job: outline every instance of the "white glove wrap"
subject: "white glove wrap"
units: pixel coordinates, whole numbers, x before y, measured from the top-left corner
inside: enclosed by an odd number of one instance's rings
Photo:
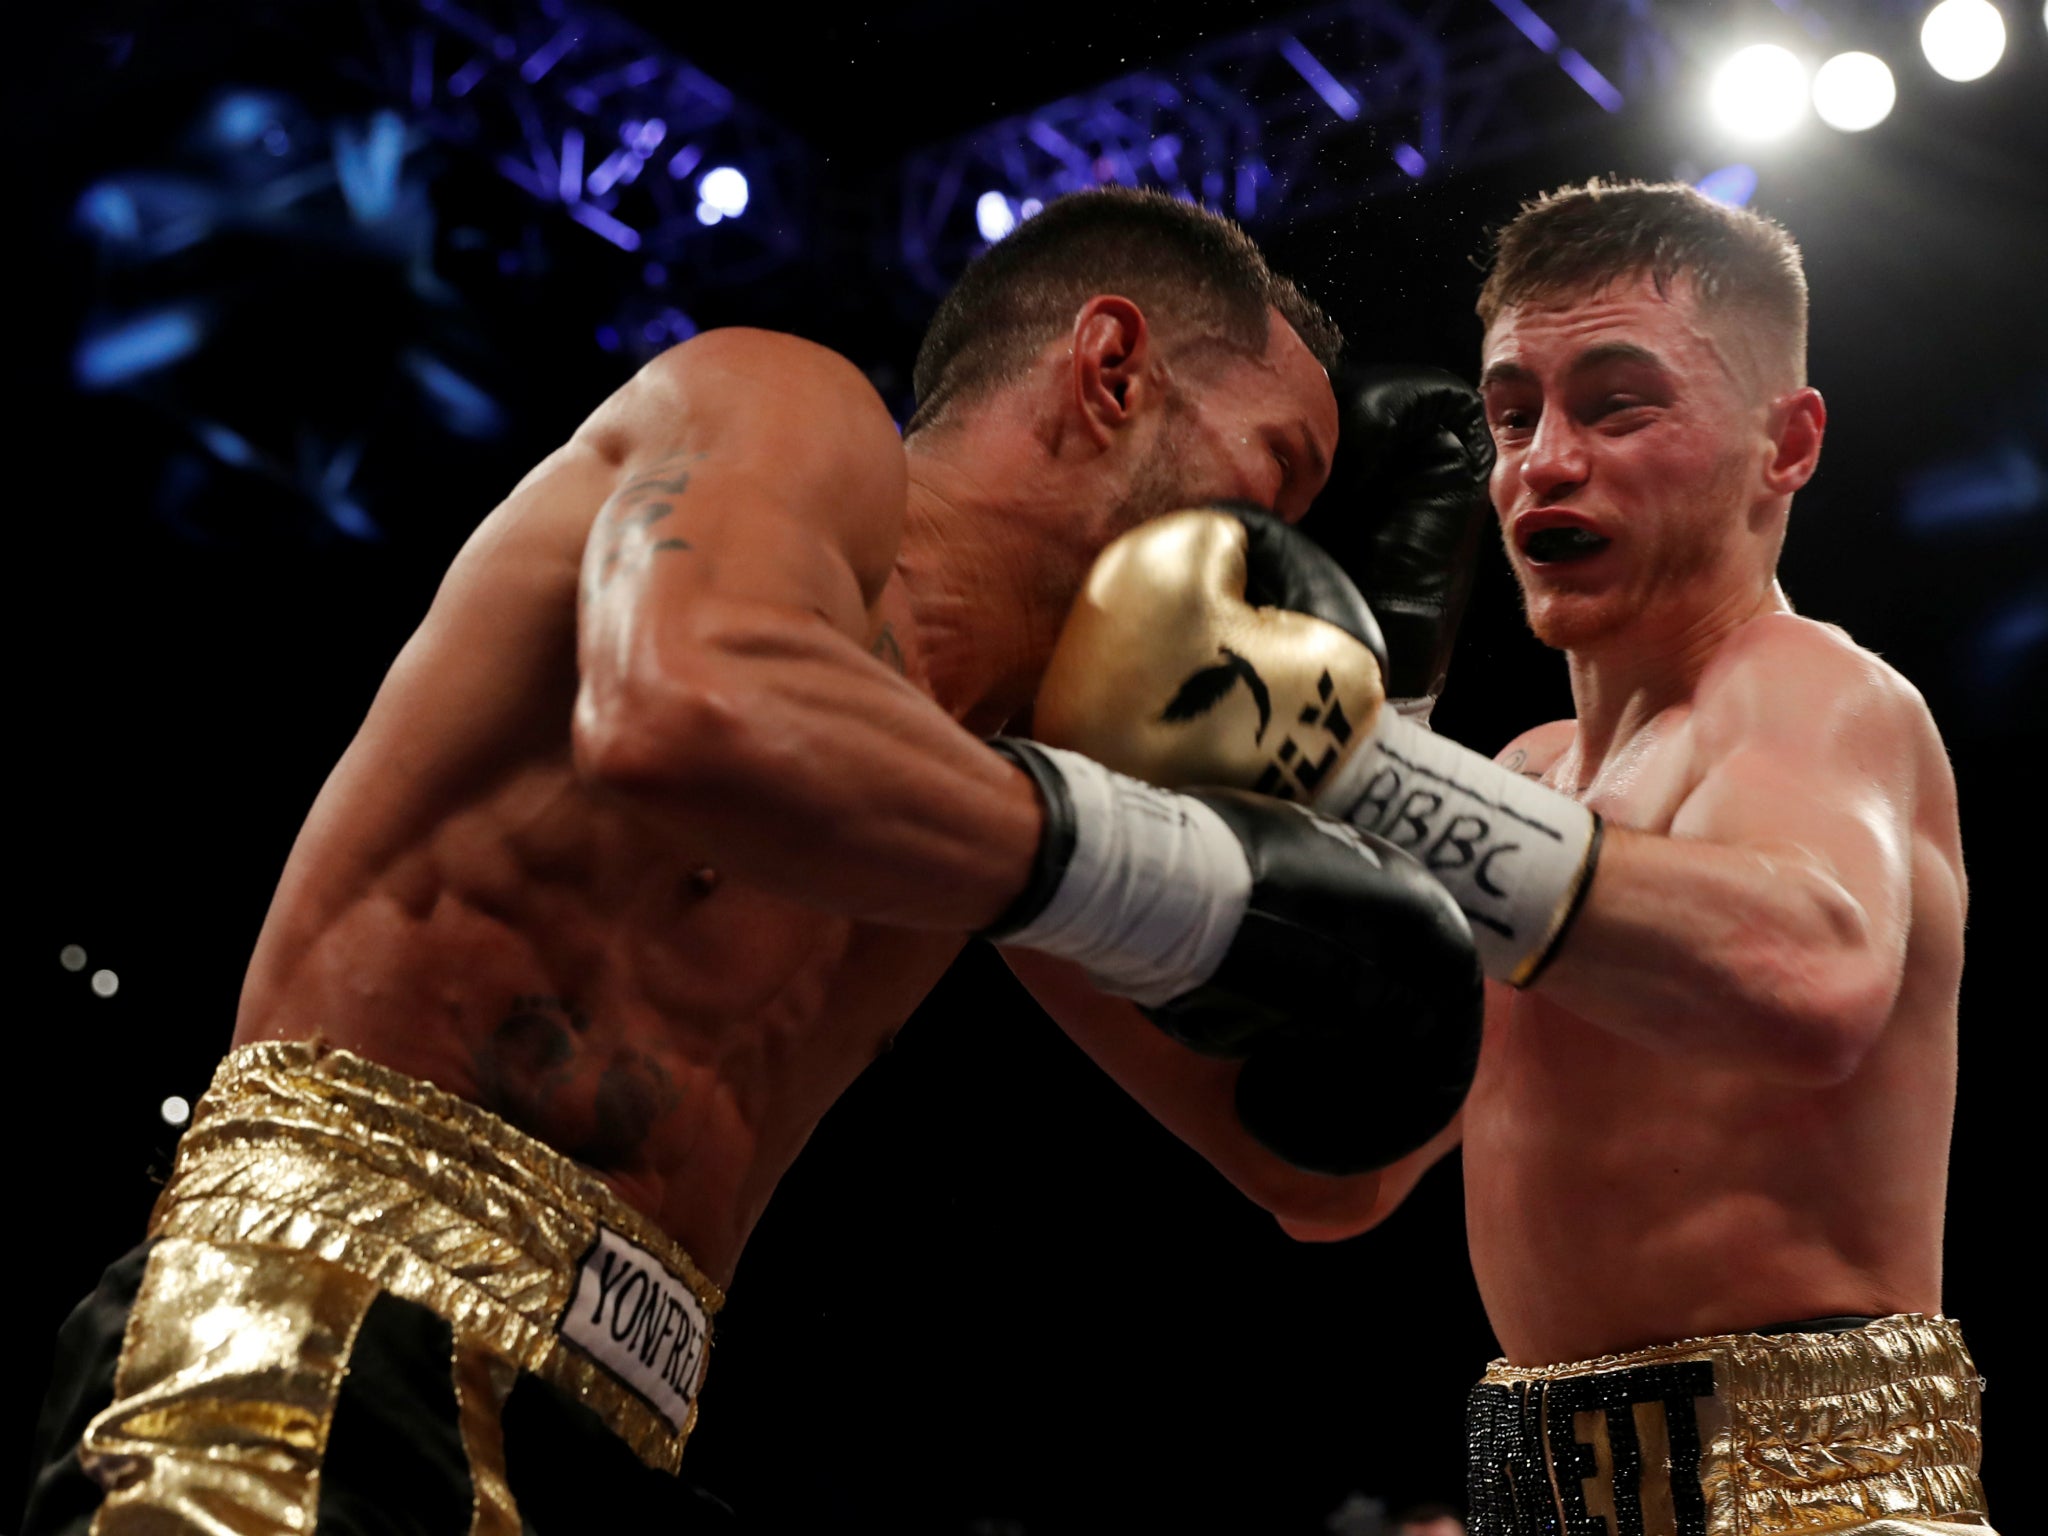
[[[1597,852],[1598,819],[1584,806],[1386,709],[1382,711],[1370,739],[1351,752],[1316,795],[1315,806],[1414,855],[1449,890],[1470,924],[1486,975],[1519,986],[1528,984],[1544,963],[1574,912]]]
[[[1243,918],[1253,885],[1249,863],[1239,838],[1208,805],[1112,771],[1077,753],[1040,745],[1066,782],[1075,820],[1074,848],[1061,882],[1043,910],[1022,928],[1004,935],[1001,942],[1077,961],[1103,990],[1148,1005],[1160,1005],[1197,987],[1215,973]]]

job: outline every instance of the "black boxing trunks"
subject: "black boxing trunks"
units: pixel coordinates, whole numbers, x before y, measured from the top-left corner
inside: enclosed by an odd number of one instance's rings
[[[667,1235],[577,1164],[474,1105],[346,1052],[295,1043],[246,1046],[229,1054],[195,1111],[142,1246],[117,1263],[60,1334],[56,1376],[39,1431],[38,1474],[22,1536],[221,1531],[550,1536],[641,1513],[679,1532],[726,1528],[729,1512],[675,1476],[692,1425],[721,1293]]]
[[[1901,1314],[1850,1327],[1710,1337],[1572,1364],[1523,1368],[1496,1361],[1472,1392],[1468,1418],[1470,1532],[1479,1536],[1777,1536],[1822,1532],[1874,1536],[1991,1536],[1979,1474],[1981,1381],[1955,1324],[1946,1318]]]

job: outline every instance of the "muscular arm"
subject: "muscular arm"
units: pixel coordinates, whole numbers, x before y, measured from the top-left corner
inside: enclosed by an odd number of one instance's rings
[[[905,926],[966,929],[990,922],[1024,883],[1038,835],[1039,807],[1026,780],[866,649],[867,616],[892,568],[904,518],[906,476],[900,440],[877,396],[844,359],[793,338],[752,331],[710,332],[651,365],[579,433],[580,448],[614,466],[613,489],[588,536],[579,601],[580,686],[574,720],[576,762],[585,779],[638,802],[723,872],[822,909]]]
[[[1828,1084],[1849,1076],[1881,1032],[1901,986],[1909,920],[1917,768],[1933,734],[1923,705],[1903,681],[1829,633],[1788,616],[1753,623],[1703,680],[1691,722],[1701,777],[1675,813],[1668,837],[1611,827],[1593,887],[1568,940],[1535,991],[1577,1015],[1653,1050],[1736,1064],[1788,1081]]]
[[[1340,1178],[1306,1172],[1291,1166],[1258,1144],[1238,1123],[1233,1096],[1240,1063],[1201,1056],[1167,1038],[1126,1001],[1101,995],[1074,965],[1027,951],[1004,949],[1005,960],[1047,1011],[1090,1057],[1165,1126],[1213,1164],[1239,1191],[1273,1214],[1289,1235],[1306,1242],[1350,1238],[1386,1219],[1429,1167],[1457,1145],[1460,1132],[1456,1121],[1424,1147],[1382,1170]]]

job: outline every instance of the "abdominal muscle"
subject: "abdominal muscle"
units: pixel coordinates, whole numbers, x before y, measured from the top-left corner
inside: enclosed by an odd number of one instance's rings
[[[890,1038],[957,952],[961,937],[856,925],[724,880],[630,811],[601,801],[577,782],[565,754],[508,773],[485,798],[440,817],[424,838],[363,866],[384,797],[349,793],[353,767],[345,758],[296,847],[250,970],[235,1041],[310,1038],[345,1048],[474,1102],[587,1166],[676,1238],[706,1274],[724,1286],[768,1197],[824,1112]]]
[[[1465,1175],[1470,1248],[1480,1289],[1501,1347],[1517,1365],[1558,1364],[1708,1334],[1749,1331],[1803,1318],[1938,1310],[1940,1197],[1898,1174],[1899,1142],[1920,1143],[1914,1128],[1873,1107],[1882,1094],[1861,1076],[1832,1089],[1791,1088],[1645,1051],[1531,996],[1500,1000],[1465,1115]]]

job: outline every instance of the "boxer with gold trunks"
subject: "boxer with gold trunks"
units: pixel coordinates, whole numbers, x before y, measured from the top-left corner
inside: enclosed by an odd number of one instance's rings
[[[1221,497],[1297,518],[1321,485],[1334,444],[1333,328],[1226,220],[1162,196],[1109,191],[1057,201],[978,261],[934,318],[916,369],[920,406],[905,438],[852,364],[800,339],[744,330],[709,332],[648,365],[521,483],[468,541],[313,808],[286,867],[246,978],[232,1049],[195,1114],[143,1247],[118,1264],[63,1331],[25,1532],[584,1530],[591,1515],[688,1530],[719,1515],[672,1476],[697,1411],[720,1302],[752,1225],[814,1126],[977,931],[1070,964],[1062,984],[1132,1000],[1167,1055],[1215,1069],[1195,1139],[1226,1174],[1280,1208],[1319,1211],[1332,1178],[1406,1155],[1441,1130],[1471,1082],[1482,1008],[1478,959],[1458,907],[1411,857],[1342,823],[1245,792],[1171,793],[992,734],[1027,710],[1072,594],[1106,543],[1156,513]],[[1277,592],[1331,588],[1326,557],[1268,539],[1259,571]],[[1349,646],[1380,645],[1371,615],[1354,601],[1338,617]],[[1249,1135],[1233,1094],[1240,1076],[1264,1112],[1265,1137]],[[1382,1081],[1398,1089],[1403,1116],[1355,1113]],[[1125,1080],[1143,1098],[1159,1065],[1135,1064]]]
[[[1818,464],[1826,411],[1805,377],[1806,287],[1798,251],[1782,228],[1681,186],[1591,185],[1537,200],[1505,230],[1479,308],[1486,327],[1479,399],[1497,454],[1450,430],[1438,447],[1490,495],[1533,631],[1567,656],[1577,717],[1530,730],[1493,761],[1428,732],[1417,680],[1384,689],[1375,659],[1340,638],[1274,648],[1271,601],[1246,583],[1238,518],[1197,511],[1140,528],[1104,551],[1056,647],[1033,719],[1042,738],[1161,784],[1236,782],[1290,795],[1413,852],[1459,901],[1491,978],[1479,1073],[1457,1121],[1416,1153],[1377,1172],[1332,1181],[1324,1208],[1274,1203],[1286,1229],[1308,1241],[1344,1238],[1382,1221],[1434,1159],[1462,1140],[1470,1250],[1503,1355],[1471,1397],[1471,1514],[1477,1536],[1728,1536],[1988,1530],[1979,1471],[1979,1379],[1955,1324],[1940,1315],[1941,1247],[1965,898],[1953,780],[1936,726],[1912,686],[1837,628],[1795,616],[1774,574],[1793,496]],[[1116,1001],[1058,987],[1055,962],[1024,956],[1071,1032],[1114,1071],[1159,1055]],[[1459,504],[1450,497],[1426,538],[1404,523],[1395,564],[1432,551],[1435,593],[1454,592]],[[1216,1087],[1187,1067],[1152,1104],[1169,1124]],[[1374,596],[1409,579],[1364,545],[1345,560]],[[1202,709],[1175,707],[1223,652],[1246,686],[1204,691]],[[1133,621],[1164,606],[1192,617],[1166,630]],[[1329,495],[1352,496],[1341,447]]]

